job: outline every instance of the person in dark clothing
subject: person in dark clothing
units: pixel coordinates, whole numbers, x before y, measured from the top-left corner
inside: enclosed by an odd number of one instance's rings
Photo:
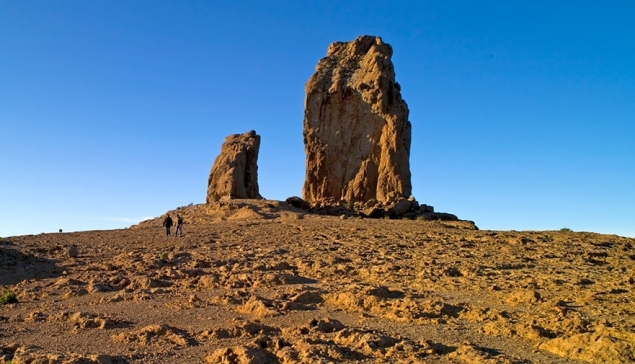
[[[170,231],[172,224],[173,226],[173,221],[169,214],[167,214],[167,215],[163,222],[163,225],[166,229],[166,236],[170,236]]]
[[[182,227],[183,223],[183,219],[181,215],[180,217],[180,214],[177,214],[177,223],[175,231],[175,237],[178,236],[183,236]]]

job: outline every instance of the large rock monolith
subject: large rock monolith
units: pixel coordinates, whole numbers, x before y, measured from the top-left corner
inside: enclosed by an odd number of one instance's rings
[[[257,162],[260,144],[260,136],[253,130],[243,134],[236,134],[227,136],[221,148],[220,153],[215,160],[208,179],[207,202],[208,204],[224,199],[260,199],[257,171]]]
[[[373,199],[383,203],[393,202],[411,195],[411,176],[409,162],[411,135],[411,125],[408,119],[409,110],[400,93],[400,85],[395,82],[394,68],[391,60],[392,47],[376,36],[361,36],[350,42],[335,42],[329,46],[326,57],[321,59],[305,87],[304,139],[306,158],[306,174],[303,190],[303,198],[312,205],[330,201],[366,202]]]

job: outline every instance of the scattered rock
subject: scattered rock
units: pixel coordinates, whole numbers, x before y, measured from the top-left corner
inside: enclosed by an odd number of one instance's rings
[[[286,202],[296,208],[309,211],[310,207],[309,203],[301,198],[296,196],[293,196],[286,199]]]
[[[223,347],[232,349],[207,360],[255,361],[259,354],[272,363],[368,362],[373,363],[461,362],[470,363],[633,362],[633,276],[632,239],[584,232],[480,231],[465,221],[429,221],[348,219],[306,213],[304,220],[251,218],[236,220],[206,219],[208,211],[237,213],[249,206],[263,214],[297,213],[297,209],[284,202],[260,200],[235,200],[225,203],[184,207],[179,210],[188,220],[186,239],[166,239],[158,223],[128,229],[14,237],[0,240],[0,280],[4,289],[18,295],[21,303],[0,307],[0,362],[61,363],[203,362]],[[66,251],[71,244],[82,247],[81,259],[70,258]],[[369,208],[391,209],[394,204],[368,203]],[[422,210],[412,197],[408,214]],[[164,253],[169,257],[165,263],[158,258]],[[130,352],[130,357],[116,356]]]
[[[541,296],[539,292],[530,290],[520,290],[512,292],[507,298],[506,301],[509,304],[530,304],[537,303],[541,301]]]
[[[208,356],[206,358],[207,363],[249,364],[268,364],[277,363],[278,361],[274,355],[264,350],[246,346],[237,346],[232,348],[226,348],[218,349]]]
[[[78,257],[78,247],[75,245],[71,245],[68,249],[68,256],[72,258],[74,258]]]
[[[462,363],[471,364],[482,364],[489,363],[494,364],[498,363],[521,364],[528,364],[532,362],[512,357],[493,349],[481,347],[469,342],[465,342],[458,347],[456,351],[448,354],[448,359],[457,360]]]
[[[278,315],[279,313],[275,308],[273,304],[270,300],[264,299],[260,297],[255,296],[251,296],[247,302],[236,310],[241,313],[248,313],[253,315],[257,317],[269,317]]]
[[[412,202],[407,199],[403,199],[394,204],[390,210],[390,211],[393,215],[400,216],[406,214],[411,208],[413,204]]]
[[[616,332],[615,330],[600,330],[599,332],[583,333],[567,337],[559,337],[540,344],[539,348],[570,359],[581,360],[591,363],[631,363],[635,362],[635,334],[631,333]]]
[[[363,215],[370,218],[382,218],[386,215],[386,211],[382,208],[375,206],[367,208],[363,211]]]
[[[114,335],[111,337],[113,341],[125,343],[136,343],[142,346],[157,345],[163,345],[170,344],[180,346],[186,346],[193,345],[197,342],[191,338],[187,332],[164,324],[159,324],[147,326],[134,332],[126,333],[126,332]]]
[[[435,212],[426,212],[421,215],[425,220],[442,221],[457,221],[459,220],[457,216],[452,214],[447,213]]]
[[[320,332],[330,333],[331,332],[335,332],[343,329],[344,325],[339,321],[334,319],[326,318],[328,319],[315,320],[315,319],[310,322],[309,326],[314,329]]]
[[[305,291],[303,292],[295,295],[290,298],[291,301],[294,302],[305,304],[317,304],[323,302],[323,300],[322,296],[319,292],[313,291]]]

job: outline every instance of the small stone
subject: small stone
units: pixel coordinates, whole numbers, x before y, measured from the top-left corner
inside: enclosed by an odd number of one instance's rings
[[[68,252],[69,257],[76,258],[78,255],[78,250],[77,246],[73,244],[69,247]]]

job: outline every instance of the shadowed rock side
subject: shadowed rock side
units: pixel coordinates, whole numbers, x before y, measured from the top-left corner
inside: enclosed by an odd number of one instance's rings
[[[258,179],[257,174],[257,162],[260,144],[260,136],[253,130],[241,135],[237,134],[231,135],[226,138],[221,148],[221,152],[216,159],[211,170],[208,182],[207,198],[206,200],[208,204],[227,198],[234,199],[261,199],[262,197],[259,193]]]
[[[326,57],[320,60],[314,73],[306,84],[305,114],[303,131],[306,157],[306,176],[303,188],[303,198],[312,205],[331,200],[339,201],[362,202],[374,199],[380,202],[389,202],[411,195],[411,175],[409,167],[409,160],[411,137],[411,125],[408,119],[408,106],[401,97],[399,84],[395,82],[395,74],[391,60],[392,48],[378,37],[362,36],[350,42],[335,42],[329,46]]]

